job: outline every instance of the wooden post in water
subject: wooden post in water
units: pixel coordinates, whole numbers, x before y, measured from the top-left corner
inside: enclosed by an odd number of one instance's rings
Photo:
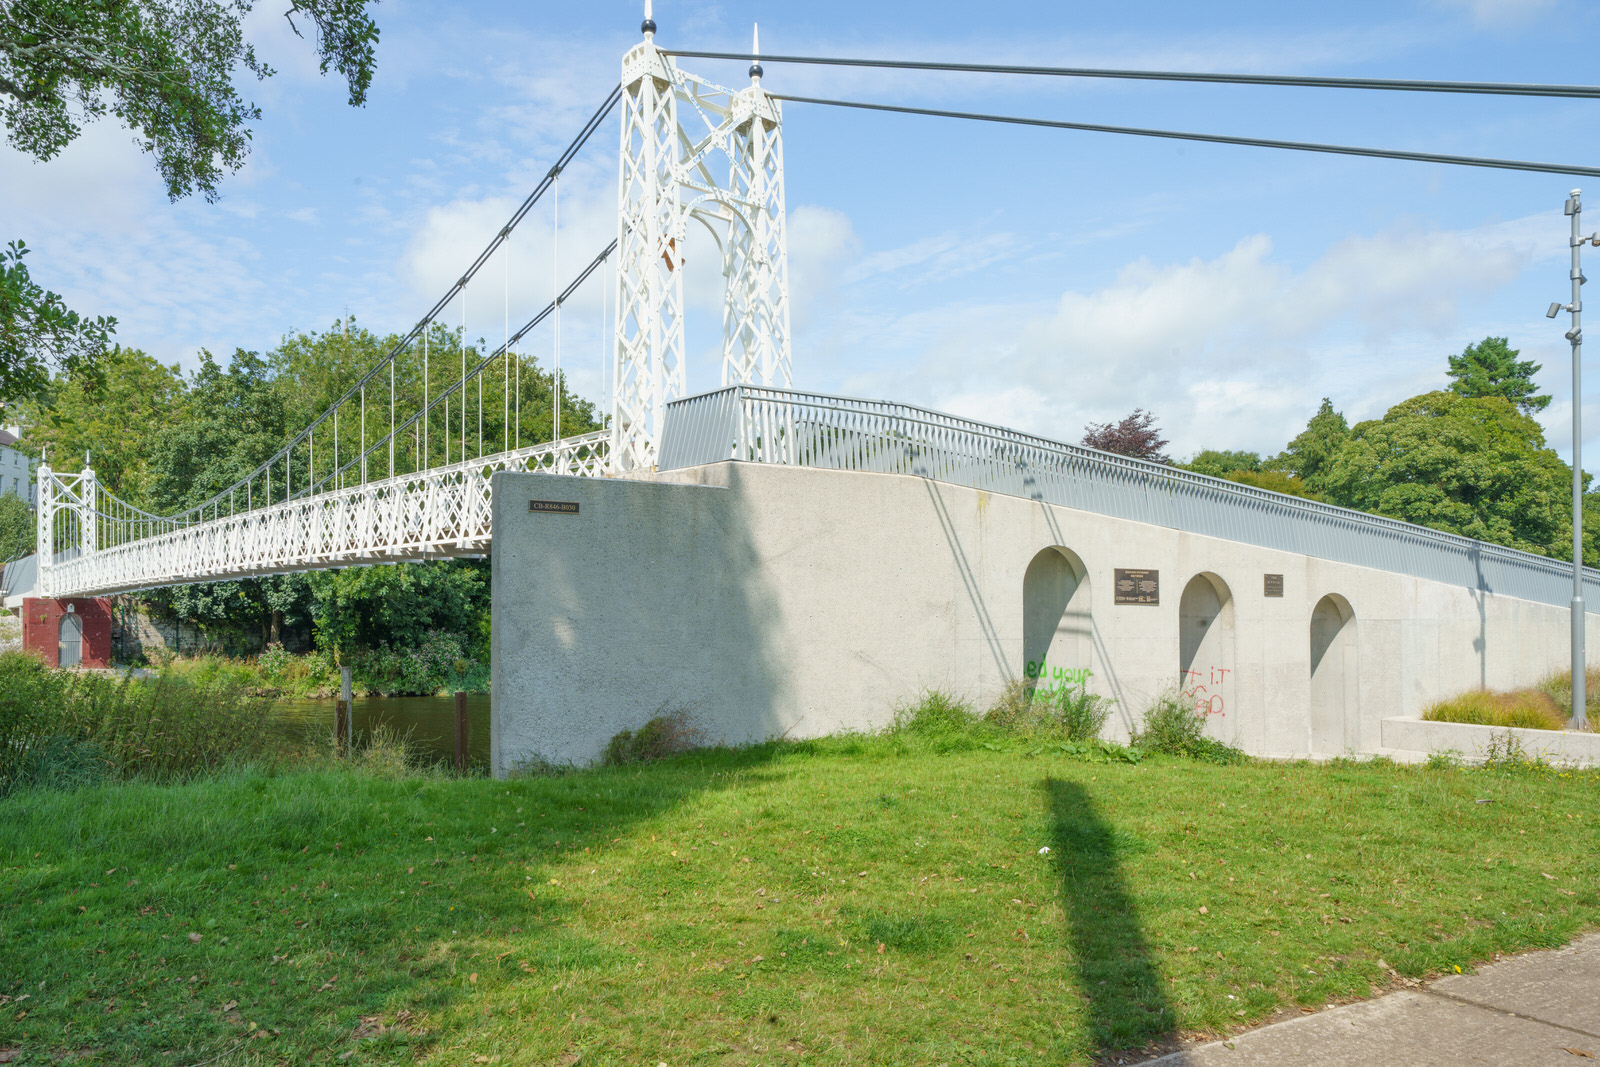
[[[465,774],[467,766],[468,724],[467,720],[466,701],[467,694],[463,691],[456,691],[454,695],[455,711],[455,768],[458,774]]]
[[[346,749],[345,740],[349,715],[349,706],[346,701],[341,698],[336,700],[335,711],[335,733],[334,738],[336,755],[343,755]]]
[[[340,698],[337,705],[336,718],[336,731],[338,735],[338,745],[341,750],[353,751],[353,701],[352,672],[350,667],[343,665],[340,669]]]

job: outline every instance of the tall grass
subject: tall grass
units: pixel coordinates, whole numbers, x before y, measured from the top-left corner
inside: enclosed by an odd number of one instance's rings
[[[1500,727],[1560,730],[1565,727],[1568,715],[1559,703],[1543,688],[1530,688],[1507,692],[1473,690],[1440,701],[1425,709],[1421,718],[1428,721],[1461,723]]]
[[[1538,683],[1537,688],[1548,696],[1563,710],[1563,718],[1570,718],[1571,706],[1571,670],[1553,673]],[[1591,722],[1600,719],[1600,668],[1591,668],[1586,669],[1586,712]]]
[[[164,673],[141,679],[50,671],[35,655],[12,652],[0,654],[0,794],[22,785],[63,785],[109,777],[173,780],[233,763],[260,759],[278,751],[278,740],[266,716],[271,700],[253,694],[233,672],[224,669]]]

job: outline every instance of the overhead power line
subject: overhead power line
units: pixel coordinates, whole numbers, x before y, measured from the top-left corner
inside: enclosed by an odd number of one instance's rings
[[[1206,134],[977,113],[769,93],[772,98],[783,101],[895,113],[1103,133],[1378,158],[1569,175],[1600,176],[1600,168],[1571,165],[1393,150],[1268,139]]]
[[[678,57],[833,66],[1062,77],[1190,82],[1469,94],[1572,98],[1600,98],[1600,86],[1575,85],[1269,75],[1038,66],[755,54],[681,50],[663,50]]]

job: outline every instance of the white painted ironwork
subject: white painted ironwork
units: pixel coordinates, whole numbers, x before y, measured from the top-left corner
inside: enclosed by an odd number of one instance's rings
[[[199,581],[215,581],[356,564],[415,560],[485,553],[491,544],[492,476],[502,470],[595,476],[604,473],[608,433],[598,431],[582,436],[314,494],[213,519],[180,524],[142,514],[117,516],[115,499],[101,493],[98,523],[108,542],[100,549],[66,558],[41,552],[40,596],[58,597],[117,592]],[[55,510],[81,507],[76,489],[82,476],[57,476],[42,467],[40,485],[56,496]],[[41,516],[41,530],[51,521]]]
[[[625,54],[622,67],[623,109],[619,179],[619,228],[611,459],[617,471],[654,468],[667,404],[686,393],[683,276],[691,218],[703,223],[719,246],[726,288],[722,382],[789,386],[791,377],[786,239],[780,105],[761,89],[759,67],[752,67],[752,85],[733,91],[679,69],[654,43],[653,23],[646,21],[645,40]]]

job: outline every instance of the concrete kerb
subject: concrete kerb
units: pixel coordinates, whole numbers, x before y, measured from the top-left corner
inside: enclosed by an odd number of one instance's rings
[[[1507,748],[1530,759],[1539,759],[1556,766],[1582,768],[1600,766],[1600,733],[1498,727],[1394,717],[1383,719],[1381,736],[1384,748],[1417,753],[1455,754],[1464,762],[1481,763],[1494,754],[1507,754]]]
[[[1562,949],[1529,953],[1494,962],[1469,975],[1449,975],[1424,985],[1271,1025],[1148,1060],[1130,1056],[1125,1062],[1168,1067],[1235,1067],[1303,1063],[1341,1067],[1379,1063],[1436,1064],[1569,1064],[1600,1056],[1600,934],[1590,934]]]

